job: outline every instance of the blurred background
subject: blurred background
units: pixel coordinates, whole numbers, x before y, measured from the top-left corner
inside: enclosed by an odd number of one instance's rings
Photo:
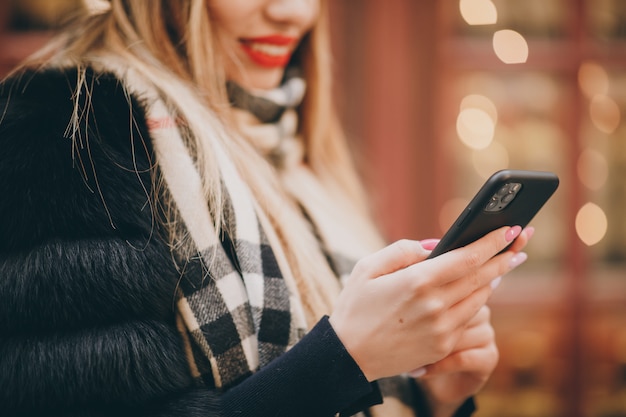
[[[374,198],[374,211],[388,239],[440,237],[491,172],[505,168],[551,170],[561,177],[560,189],[532,223],[538,231],[528,247],[530,261],[506,277],[490,302],[502,360],[484,391],[478,397],[479,417],[626,417],[626,120],[626,0],[334,0],[330,2],[336,79],[336,100],[368,187]],[[47,39],[63,18],[77,8],[81,0],[2,0],[0,7],[0,77]]]

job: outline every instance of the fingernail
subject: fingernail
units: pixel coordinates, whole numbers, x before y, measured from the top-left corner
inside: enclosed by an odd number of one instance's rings
[[[426,250],[432,250],[436,247],[440,240],[441,239],[425,239],[420,241],[421,246]]]
[[[417,378],[421,377],[425,375],[427,371],[425,367],[420,367],[408,373],[409,376],[413,378]]]
[[[526,228],[525,227],[525,232],[528,239],[529,239],[533,236],[535,232],[535,228],[531,226]]]
[[[523,229],[519,226],[513,226],[506,232],[505,237],[505,238],[507,242],[511,242],[517,237],[518,237],[522,230]]]
[[[510,270],[520,265],[526,261],[528,257],[528,255],[524,252],[519,252],[512,257],[509,263]]]
[[[500,276],[491,281],[491,288],[494,290],[499,286],[502,280],[502,276]]]

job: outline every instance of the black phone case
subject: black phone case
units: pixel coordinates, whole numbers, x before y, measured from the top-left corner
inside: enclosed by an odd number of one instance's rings
[[[558,176],[550,172],[518,170],[503,170],[495,173],[489,178],[450,228],[429,256],[431,258],[473,242],[490,232],[502,226],[526,226],[557,189],[559,182]],[[517,183],[522,184],[515,198],[501,211],[490,212],[485,210],[492,198],[504,185],[511,183]]]

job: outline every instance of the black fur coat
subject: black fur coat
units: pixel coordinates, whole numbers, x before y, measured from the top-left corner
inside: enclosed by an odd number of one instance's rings
[[[181,277],[174,264],[165,234],[154,212],[150,197],[156,170],[146,122],[145,105],[126,93],[115,76],[88,71],[85,86],[76,96],[77,71],[48,69],[40,72],[24,71],[0,83],[0,416],[205,417],[317,417],[353,414],[383,400],[376,384],[368,382],[327,321],[323,318],[296,346],[224,394],[197,384],[191,377],[182,338],[175,324],[175,289]],[[75,98],[79,99],[78,123],[71,125]],[[91,98],[88,107],[84,99],[88,90]]]
[[[217,394],[194,385],[174,318],[174,293],[179,277],[148,198],[152,183],[152,155],[142,105],[133,99],[130,103],[115,77],[88,73],[87,84],[92,86],[94,107],[80,115],[80,123],[73,128],[70,124],[77,70],[48,70],[44,73],[24,72],[0,84],[0,416],[217,416]],[[76,129],[80,140],[71,142],[69,129]],[[131,123],[131,110],[137,122]]]

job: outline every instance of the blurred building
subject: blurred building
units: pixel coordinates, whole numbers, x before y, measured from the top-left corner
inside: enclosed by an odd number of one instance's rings
[[[384,2],[369,0],[332,1],[336,41],[335,56],[340,84],[339,103],[355,146],[363,152],[364,172],[376,193],[376,210],[390,239],[440,237],[484,181],[494,171],[505,168],[548,170],[558,173],[562,186],[532,223],[538,231],[528,247],[530,262],[507,276],[491,301],[502,361],[484,392],[479,395],[480,416],[517,417],[528,416],[607,417],[626,416],[626,124],[623,119],[626,108],[626,2],[618,0],[398,0]]]
[[[618,0],[331,0],[334,55],[337,79],[337,101],[364,176],[373,194],[375,211],[389,239],[440,237],[486,178],[496,170],[506,168],[549,170],[559,174],[562,186],[532,223],[538,229],[528,248],[530,260],[505,278],[491,302],[501,355],[500,364],[485,390],[478,397],[479,417],[626,417],[626,121],[626,1]],[[51,31],[76,8],[80,0],[11,0],[0,3],[0,76],[49,38]]]

